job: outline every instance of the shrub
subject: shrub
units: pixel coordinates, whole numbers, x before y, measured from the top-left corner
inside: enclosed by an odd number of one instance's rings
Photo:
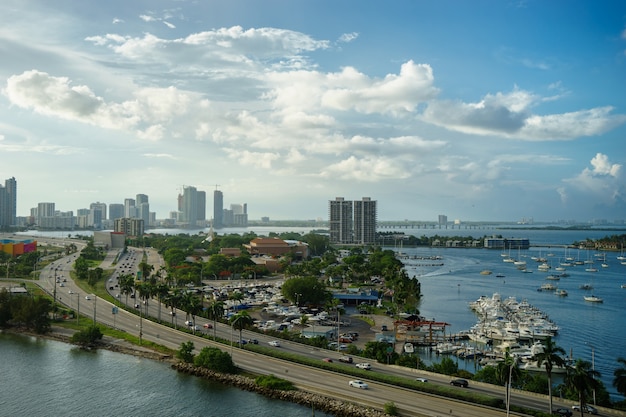
[[[256,378],[255,381],[256,384],[261,387],[270,389],[287,391],[288,390],[296,390],[292,382],[279,378],[274,375],[270,374],[271,375],[263,375]]]
[[[232,361],[232,357],[226,352],[224,352],[217,348],[213,347],[204,347],[193,361],[195,365],[219,372],[226,373],[237,373],[237,368]]]

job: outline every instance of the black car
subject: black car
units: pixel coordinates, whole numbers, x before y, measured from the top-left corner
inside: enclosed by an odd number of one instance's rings
[[[450,384],[454,386],[467,388],[469,384],[467,380],[463,379],[455,379],[451,381],[450,380]]]
[[[572,411],[566,408],[559,408],[555,410],[554,409],[553,414],[560,416],[570,417],[573,415]]]

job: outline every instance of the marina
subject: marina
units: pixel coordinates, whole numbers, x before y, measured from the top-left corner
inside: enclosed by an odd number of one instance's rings
[[[498,357],[496,346],[516,342],[510,337],[500,331],[491,334],[500,340],[489,341],[488,335],[474,336],[476,340],[469,339],[469,330],[476,326],[479,318],[468,305],[482,297],[491,298],[495,292],[502,295],[503,301],[513,296],[520,304],[524,300],[547,316],[559,328],[553,337],[554,342],[574,357],[591,361],[593,351],[595,365],[606,388],[613,395],[617,395],[611,384],[613,371],[617,366],[616,358],[626,356],[621,339],[626,332],[626,268],[618,258],[620,252],[607,252],[605,259],[608,266],[596,272],[584,271],[589,265],[584,263],[588,253],[568,246],[575,241],[615,234],[623,234],[625,231],[609,232],[526,230],[515,233],[529,235],[532,247],[521,251],[520,258],[526,259],[526,270],[519,269],[511,263],[503,263],[501,252],[479,248],[403,248],[403,253],[409,256],[442,256],[443,267],[415,267],[408,265],[404,268],[409,275],[420,281],[423,297],[419,308],[421,316],[448,323],[445,339],[434,344],[416,349],[425,363],[439,362],[442,354],[450,354],[471,347],[484,351],[483,357],[470,359],[464,354],[456,356],[460,368],[475,372],[484,364]],[[533,344],[531,336],[516,343],[526,350]],[[569,264],[564,271],[556,271],[551,265],[557,266],[561,263]],[[536,291],[544,284],[553,284],[555,289]],[[603,302],[585,301],[592,295],[599,297]],[[560,280],[545,280],[549,275],[558,276]],[[534,338],[540,341],[541,333],[537,331]],[[537,268],[544,264],[545,272]]]

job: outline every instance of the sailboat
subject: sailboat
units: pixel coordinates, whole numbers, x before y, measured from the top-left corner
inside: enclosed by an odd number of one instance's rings
[[[618,260],[622,261],[626,260],[626,256],[624,254],[623,244],[622,243],[621,248],[620,255],[618,256],[617,257]]]

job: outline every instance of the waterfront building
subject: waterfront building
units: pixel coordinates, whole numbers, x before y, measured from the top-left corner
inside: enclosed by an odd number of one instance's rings
[[[217,229],[224,227],[223,216],[223,194],[220,190],[215,190],[213,196],[214,200],[213,209],[213,227]]]
[[[5,186],[0,185],[0,227],[7,227],[16,225],[16,213],[17,191],[17,186],[15,178],[13,176],[12,178],[5,180]]]
[[[124,201],[124,217],[131,218],[136,218],[138,217],[136,207],[135,200],[130,198],[126,198]]]
[[[133,236],[138,237],[143,236],[144,232],[144,224],[143,219],[135,218],[119,218],[115,219],[114,226],[114,231],[118,233],[122,233],[126,236]]]
[[[117,203],[113,203],[109,205],[109,219],[113,220],[124,217],[124,205],[122,204]],[[105,217],[106,219],[106,215],[105,213]]]
[[[377,218],[377,202],[368,197],[364,197],[361,201],[352,201],[346,200],[342,197],[338,197],[334,200],[329,201],[329,213],[330,243],[337,244],[359,244],[363,245],[375,243],[376,238]]]
[[[506,238],[486,237],[484,240],[484,247],[488,249],[529,249],[530,243],[528,238]]]
[[[370,197],[363,197],[362,201],[354,201],[354,243],[363,245],[374,244],[376,240],[377,212],[376,201],[372,201]]]

